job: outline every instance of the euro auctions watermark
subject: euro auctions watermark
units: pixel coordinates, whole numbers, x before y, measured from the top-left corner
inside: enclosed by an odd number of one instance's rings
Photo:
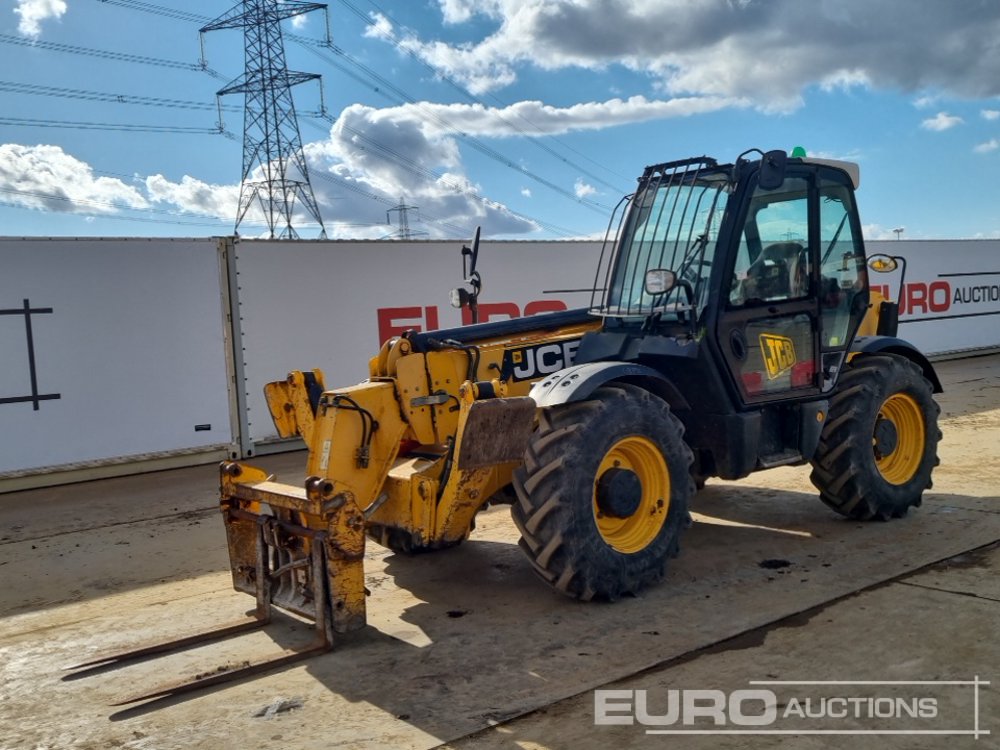
[[[635,726],[649,735],[953,735],[978,739],[991,734],[982,721],[981,700],[990,683],[977,676],[970,680],[924,680],[920,681],[830,680],[822,681],[750,680],[745,688],[731,690],[709,689],[599,689],[594,691],[594,723],[598,726]]]

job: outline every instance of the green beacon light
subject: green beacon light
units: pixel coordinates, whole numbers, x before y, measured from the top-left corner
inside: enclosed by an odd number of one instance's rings
[[[792,151],[791,158],[805,158],[807,155],[806,150],[801,146],[795,146]]]

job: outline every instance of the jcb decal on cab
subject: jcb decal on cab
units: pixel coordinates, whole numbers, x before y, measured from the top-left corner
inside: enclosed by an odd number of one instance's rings
[[[517,381],[531,380],[550,374],[573,364],[581,339],[574,339],[561,342],[509,349],[504,352],[502,371],[504,377]]]
[[[773,380],[789,370],[796,364],[797,360],[793,341],[787,337],[771,334],[760,334],[759,339],[763,358],[769,379]]]

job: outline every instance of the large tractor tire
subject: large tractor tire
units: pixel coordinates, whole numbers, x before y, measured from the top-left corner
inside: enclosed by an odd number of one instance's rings
[[[677,555],[680,535],[688,519],[687,505],[695,487],[689,471],[693,456],[683,437],[683,427],[664,401],[634,385],[614,384],[597,389],[589,400],[541,411],[539,426],[526,452],[524,465],[515,472],[513,484],[518,497],[511,514],[522,535],[520,543],[537,573],[555,589],[573,598],[614,600],[662,580],[667,560]]]
[[[903,357],[885,354],[860,357],[846,368],[830,401],[829,413],[812,466],[811,481],[820,491],[822,501],[842,515],[859,520],[899,518],[921,504],[923,491],[932,487],[931,474],[938,462],[937,447],[941,434],[938,425],[939,407],[933,398],[931,386],[918,366]]]

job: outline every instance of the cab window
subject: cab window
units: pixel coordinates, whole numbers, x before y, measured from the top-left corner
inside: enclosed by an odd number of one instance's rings
[[[808,181],[801,178],[789,178],[776,190],[756,189],[752,198],[742,232],[734,270],[734,276],[730,293],[730,304],[734,306],[801,298],[809,295],[810,259],[808,248]]]
[[[862,246],[855,235],[851,223],[852,195],[846,186],[830,182],[823,182],[820,187],[820,235],[821,241],[820,288],[819,293],[822,312],[823,349],[836,349],[845,347],[850,333],[851,314],[856,304],[855,298],[864,291],[866,284],[866,267]]]

